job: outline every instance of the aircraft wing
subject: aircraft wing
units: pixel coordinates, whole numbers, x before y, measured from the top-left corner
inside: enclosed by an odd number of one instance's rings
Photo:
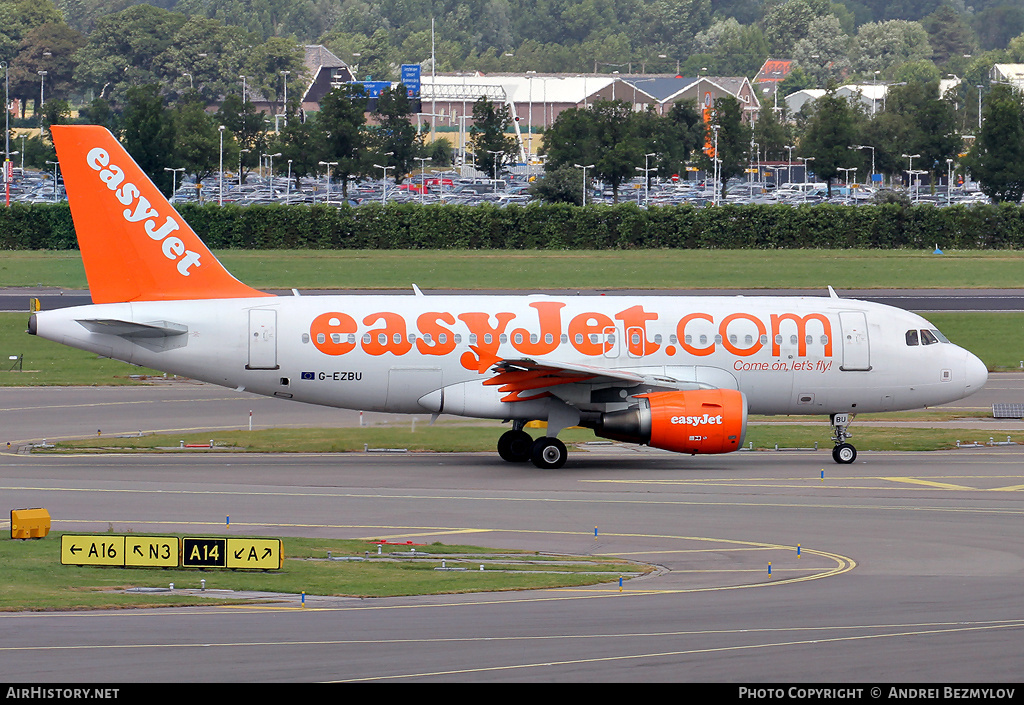
[[[498,360],[490,369],[497,374],[482,383],[486,386],[500,385],[499,391],[508,395],[501,399],[506,402],[529,400],[551,395],[550,388],[564,385],[581,384],[617,387],[634,387],[642,384],[658,386],[673,386],[680,383],[693,384],[664,376],[642,375],[631,371],[537,359],[522,358]]]

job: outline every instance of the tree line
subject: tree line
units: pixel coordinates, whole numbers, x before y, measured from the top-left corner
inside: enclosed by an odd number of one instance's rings
[[[707,123],[693,101],[679,101],[663,116],[651,110],[636,111],[625,101],[602,101],[561,112],[544,135],[545,176],[532,187],[542,201],[582,203],[581,179],[596,179],[618,195],[621,185],[640,176],[666,178],[684,173],[690,164],[715,177],[724,197],[728,181],[773,155],[787,163],[801,162],[830,188],[842,173],[844,181],[870,183],[873,173],[907,185],[927,173],[932,184],[944,177],[974,178],[994,201],[1019,201],[1024,193],[1024,97],[1009,86],[994,85],[983,105],[982,126],[966,139],[959,131],[956,97],[937,98],[938,82],[893,86],[882,110],[829,92],[814,102],[797,123],[790,123],[766,105],[752,127],[742,119],[742,106],[736,98],[727,95],[716,100]],[[167,192],[173,169],[183,169],[198,182],[221,168],[238,172],[241,180],[268,154],[275,158],[268,168],[297,180],[329,170],[346,198],[351,180],[380,175],[375,170],[387,167],[398,184],[415,168],[418,159],[429,160],[433,168],[452,164],[452,148],[443,137],[428,143],[426,124],[417,129],[413,105],[401,84],[379,95],[372,125],[366,121],[367,98],[360,84],[345,84],[325,95],[318,113],[302,116],[294,99],[285,109],[283,124],[270,125],[266,116],[235,93],[228,96],[214,115],[207,112],[202,97],[193,92],[169,107],[157,85],[128,89],[121,113],[99,97],[82,109],[82,120],[112,128],[143,169]],[[500,175],[518,158],[517,144],[508,132],[511,121],[509,108],[482,98],[474,104],[470,143],[479,170]],[[65,101],[49,101],[44,116],[46,124],[67,121],[69,109]],[[32,139],[25,150],[41,163],[53,159],[52,146]]]
[[[351,0],[151,0],[147,3],[190,19],[217,20],[254,47],[274,37],[295,37],[298,43],[323,43],[365,73],[386,81],[400,63],[425,62],[434,54],[438,70],[573,72],[679,71],[688,76],[706,67],[713,75],[752,75],[767,57],[797,59],[804,70],[816,75],[848,69],[858,72],[880,69],[887,80],[904,80],[891,75],[894,65],[909,60],[930,62],[941,72],[961,73],[985,52],[1005,50],[1010,39],[1024,33],[1024,8],[1010,0],[973,0],[969,3],[926,0],[389,0],[380,3]],[[139,5],[142,0],[55,0],[71,29],[89,36],[105,17]],[[8,0],[18,4],[37,4],[43,0]]]
[[[1008,0],[973,0],[970,6],[933,0],[655,0],[392,0],[374,3],[345,0],[0,0],[0,60],[9,64],[12,94],[26,104],[38,100],[43,87],[57,97],[123,99],[126,89],[158,82],[172,99],[194,89],[208,100],[220,100],[246,77],[247,88],[276,103],[282,99],[286,80],[301,86],[301,44],[322,43],[352,67],[360,79],[396,80],[399,64],[415,63],[437,71],[612,73],[753,76],[767,58],[792,59],[795,67],[786,80],[784,92],[842,82],[931,80],[950,73],[963,77],[967,86],[986,84],[992,64],[1024,61],[1024,6]]]

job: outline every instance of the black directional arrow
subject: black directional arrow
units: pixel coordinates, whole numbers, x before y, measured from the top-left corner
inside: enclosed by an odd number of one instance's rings
[[[234,553],[234,557],[236,560],[240,560],[242,556],[245,552],[245,548],[239,550]]]
[[[133,548],[133,553],[137,554],[139,556],[143,558],[144,554],[140,545],[135,545]]]
[[[265,559],[271,556],[273,553],[272,548],[271,550],[268,546],[265,550],[263,557]]]
[[[74,554],[84,549],[75,545],[72,545],[69,550],[73,554]]]

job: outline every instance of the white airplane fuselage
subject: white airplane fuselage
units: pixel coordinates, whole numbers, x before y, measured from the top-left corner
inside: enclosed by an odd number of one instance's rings
[[[35,313],[33,327],[38,336],[126,362],[258,394],[335,407],[398,413],[443,413],[495,419],[545,419],[553,397],[585,412],[624,409],[637,389],[733,388],[744,393],[750,414],[808,414],[861,413],[920,408],[954,401],[978,390],[988,374],[978,357],[950,342],[908,345],[907,331],[935,330],[923,317],[890,306],[830,297],[494,296],[469,295],[409,296],[346,295],[103,304]],[[646,380],[630,389],[582,383],[553,388],[534,399],[523,393],[512,402],[497,386],[486,386],[492,359],[526,359],[634,372]]]

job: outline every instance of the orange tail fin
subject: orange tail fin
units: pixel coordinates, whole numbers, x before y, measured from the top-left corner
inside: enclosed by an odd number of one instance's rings
[[[238,281],[225,269],[108,130],[99,126],[55,126],[52,131],[93,302],[100,303],[235,298],[270,296]]]

